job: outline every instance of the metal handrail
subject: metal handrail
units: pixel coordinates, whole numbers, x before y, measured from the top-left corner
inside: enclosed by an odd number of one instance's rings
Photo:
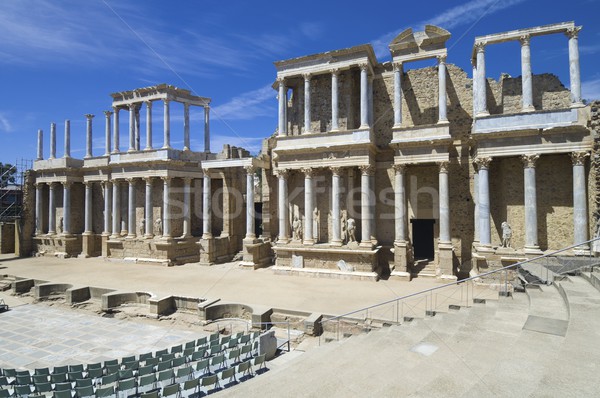
[[[600,236],[586,241],[575,244],[550,253],[548,253],[513,264],[458,281],[440,285],[417,292],[398,297],[352,311],[320,321],[321,327],[323,330],[323,325],[327,322],[338,320],[360,312],[402,300],[421,295],[444,288],[457,285],[489,275],[505,271],[519,266],[523,264],[544,258],[553,256],[559,253],[596,241],[600,240]]]

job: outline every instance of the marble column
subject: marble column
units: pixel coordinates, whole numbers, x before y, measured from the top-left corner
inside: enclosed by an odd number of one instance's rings
[[[205,153],[209,153],[210,151],[210,106],[206,105],[205,107],[204,105],[204,149]]]
[[[288,203],[288,190],[287,179],[289,175],[289,170],[285,169],[280,169],[276,171],[278,179],[278,202],[279,232],[278,243],[289,243],[289,226]]]
[[[537,211],[537,202],[536,175],[535,164],[539,157],[537,154],[521,155],[521,157],[524,167],[524,196],[525,218],[525,251],[539,251],[538,240]]]
[[[171,147],[170,142],[170,101],[169,99],[165,99],[163,100],[164,104],[164,112],[163,116],[164,130],[163,147],[164,149],[169,148]]]
[[[368,108],[368,63],[364,63],[359,65],[360,69],[360,119],[361,121],[360,125],[360,129],[369,129]]]
[[[112,200],[111,182],[107,181],[102,181],[102,185],[104,193],[104,229],[102,234],[108,236],[112,233],[111,226],[111,205]]]
[[[479,242],[479,198],[478,200],[479,192],[479,176],[478,167],[476,163],[473,164],[474,169],[473,182],[473,191],[474,213],[474,242]]]
[[[129,104],[129,147],[128,152],[132,152],[135,151],[135,104]]]
[[[406,165],[402,164],[396,164],[393,166],[395,173],[394,189],[395,199],[395,243],[398,244],[407,241],[407,227],[406,204],[405,177]]]
[[[475,160],[478,166],[479,172],[479,179],[478,183],[479,187],[479,193],[478,197],[479,201],[479,232],[480,244],[487,247],[491,246],[490,214],[489,178],[489,166],[492,160],[490,157],[479,157]]]
[[[332,79],[331,84],[332,110],[331,131],[339,131],[339,91],[338,87],[339,73],[339,69],[333,69],[331,72],[331,77]]]
[[[374,118],[373,97],[373,83],[374,79],[373,75],[369,75],[368,78],[368,122],[370,126],[373,126],[374,122]]]
[[[489,115],[487,104],[486,70],[485,67],[485,43],[479,43],[475,45],[477,65],[476,90],[476,109],[475,116],[485,116]]]
[[[246,174],[246,234],[245,239],[256,239],[255,228],[255,221],[254,194],[255,196],[254,187],[254,177],[256,169],[254,166],[245,166]]]
[[[449,184],[448,174],[449,170],[449,161],[438,162],[439,170],[439,223],[439,243],[451,243],[450,213]]]
[[[307,135],[311,133],[311,74],[307,73],[303,74],[304,80],[304,131]]]
[[[203,232],[202,239],[209,239],[213,238],[212,231],[212,215],[211,202],[212,198],[211,183],[210,169],[204,169],[203,172],[204,173],[203,180]]]
[[[183,238],[191,237],[191,178],[183,178],[184,186],[184,190],[183,194],[184,198],[183,219]]]
[[[170,191],[171,177],[162,177],[163,181],[163,231],[162,238],[169,239],[171,238],[171,219],[170,210],[171,212],[170,205]]]
[[[578,105],[582,105],[581,83],[580,74],[579,50],[578,43],[578,34],[582,27],[576,27],[572,29],[569,29],[566,33],[569,39],[568,43],[569,55],[569,68],[570,76],[571,98],[572,103]]]
[[[84,182],[85,188],[85,196],[84,200],[85,200],[84,204],[85,208],[84,211],[84,234],[88,235],[92,233],[92,204],[93,186],[93,182]]]
[[[95,115],[91,114],[85,114],[86,120],[86,154],[83,159],[93,158],[92,149],[92,119],[93,119]]]
[[[56,123],[51,123],[50,132],[50,150],[49,159],[55,159],[56,157]]]
[[[105,125],[105,151],[104,156],[109,156],[111,151],[111,115],[114,113],[111,111],[104,111],[105,117],[106,118]]]
[[[64,158],[69,158],[70,156],[70,120],[65,120],[64,142]]]
[[[277,79],[278,85],[278,136],[287,136],[287,100],[287,94],[286,90],[285,81],[282,77]]]
[[[70,235],[71,231],[71,188],[72,182],[68,181],[62,183],[63,185],[63,230],[62,234],[66,236],[66,235]]]
[[[42,129],[38,129],[37,142],[37,155],[36,160],[43,160],[43,131]]]
[[[402,123],[402,76],[403,72],[402,63],[397,62],[393,64],[394,78],[394,127],[401,127]]]
[[[153,238],[153,184],[153,178],[151,177],[144,178],[145,184],[145,238]]]
[[[303,244],[307,245],[311,245],[315,243],[313,231],[313,221],[314,199],[313,178],[314,172],[314,168],[305,168],[301,170],[303,171],[305,177],[304,182],[304,197],[305,201],[304,206],[304,235]]]
[[[146,109],[146,145],[145,150],[151,150],[153,149],[152,126],[153,125],[152,120],[152,101],[145,101]]]
[[[112,198],[112,233],[111,238],[116,238],[120,236],[121,226],[121,218],[120,203],[121,205],[120,196],[120,184],[119,180],[113,180],[113,184],[112,187],[113,191]]]
[[[445,123],[448,121],[447,116],[447,95],[446,72],[446,55],[437,57],[438,63],[438,106],[439,110],[438,115],[438,123]]]
[[[579,244],[587,241],[588,237],[587,197],[586,186],[585,159],[590,154],[586,152],[575,152],[571,154],[573,169],[573,202],[574,244]],[[589,250],[589,245],[586,243],[578,246],[575,250],[584,251]]]
[[[522,112],[530,112],[535,110],[533,103],[532,73],[531,64],[530,41],[530,35],[525,35],[520,38],[521,48],[521,59],[522,81]]]
[[[49,227],[48,228],[48,235],[55,235],[57,231],[56,230],[56,183],[48,183],[49,191],[49,207],[48,218],[49,216],[48,223]]]
[[[371,165],[363,165],[359,167],[361,171],[361,228],[362,232],[360,246],[372,247],[372,241],[371,239],[372,233],[371,229],[373,216],[371,210],[372,210],[373,196],[371,184],[371,176],[373,176],[375,172],[375,167]]]
[[[114,118],[113,119],[113,153],[119,153],[120,151],[120,141],[119,136],[120,132],[119,125],[119,113],[120,109],[117,107],[113,107]]]
[[[36,197],[35,218],[36,228],[35,235],[39,235],[43,234],[43,222],[42,218],[43,208],[43,183],[36,183]]]
[[[128,233],[127,238],[135,238],[137,229],[136,226],[136,180],[133,178],[127,178],[128,184]]]
[[[184,137],[184,145],[183,150],[186,151],[190,150],[190,124],[189,107],[190,107],[189,103],[184,103],[184,119],[183,123]]]
[[[342,168],[337,166],[331,166],[330,169],[332,173],[332,236],[331,245],[338,246],[342,246],[341,231],[341,212],[340,205],[341,183],[341,174]]]
[[[141,104],[136,104],[135,110],[134,113],[134,134],[135,150],[138,151],[140,150],[141,133],[140,120],[140,114]]]
[[[472,113],[474,116],[477,112],[477,101],[478,95],[477,91],[478,83],[478,74],[477,70],[476,61],[472,60],[471,59],[472,67]]]

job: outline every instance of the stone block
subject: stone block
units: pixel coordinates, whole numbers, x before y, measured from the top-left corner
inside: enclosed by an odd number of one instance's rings
[[[263,333],[259,336],[259,346],[258,350],[260,355],[265,355],[265,360],[270,360],[274,358],[277,350],[277,339],[275,336],[275,332],[276,331],[273,330]]]
[[[322,327],[321,322],[323,315],[319,313],[311,313],[304,321],[304,332],[309,335],[315,336],[319,336],[322,332]]]

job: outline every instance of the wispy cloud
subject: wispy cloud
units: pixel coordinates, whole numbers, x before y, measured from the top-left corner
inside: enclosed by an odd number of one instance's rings
[[[224,120],[249,120],[257,117],[272,116],[275,111],[275,101],[271,104],[265,103],[269,100],[274,100],[276,93],[270,84],[258,89],[243,93],[233,98],[229,101],[221,105],[212,108],[212,113],[218,118]]]
[[[582,97],[588,101],[595,100],[600,100],[600,78],[594,79],[582,82]]]
[[[462,4],[458,5],[446,10],[441,13],[414,25],[414,29],[421,30],[426,25],[436,25],[446,29],[450,29],[470,24],[476,22],[483,16],[489,16],[497,12],[526,1],[526,0],[472,0]],[[377,57],[384,57],[389,55],[388,44],[397,34],[408,28],[408,25],[394,31],[384,34],[371,42],[374,48]]]
[[[0,113],[0,132],[7,133],[13,132],[13,128],[11,123],[8,118],[4,113]]]

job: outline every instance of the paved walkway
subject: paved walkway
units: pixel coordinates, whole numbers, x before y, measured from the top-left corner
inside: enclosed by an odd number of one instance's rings
[[[374,282],[276,275],[268,268],[254,271],[240,268],[236,263],[221,264],[209,267],[193,264],[171,267],[155,265],[128,263],[121,261],[108,261],[97,258],[82,259],[74,258],[67,260],[50,257],[15,259],[3,254],[0,258],[0,275],[4,274],[83,286],[95,286],[130,291],[145,291],[153,293],[160,297],[167,295],[181,295],[194,297],[217,298],[228,301],[268,306],[281,309],[323,313],[329,315],[337,315],[394,298],[403,295],[413,293],[437,285],[436,281],[429,279],[416,279],[410,282],[405,282],[394,280],[382,280]]]

